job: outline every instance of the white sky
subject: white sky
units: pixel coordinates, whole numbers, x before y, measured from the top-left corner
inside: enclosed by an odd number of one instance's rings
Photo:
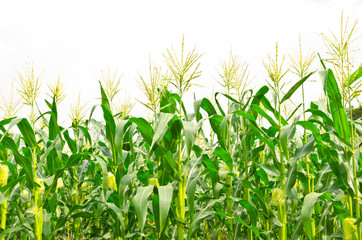
[[[193,88],[190,92],[196,92],[198,98],[209,97],[214,86],[216,91],[222,91],[215,81],[220,63],[229,56],[230,49],[242,59],[250,63],[251,74],[255,79],[251,86],[261,86],[267,77],[261,59],[266,59],[267,53],[275,51],[275,44],[278,40],[280,52],[286,54],[297,51],[299,33],[302,33],[302,43],[306,52],[310,49],[318,52],[325,57],[325,48],[319,34],[326,33],[331,29],[338,34],[341,13],[344,9],[344,15],[350,17],[350,21],[359,20],[362,9],[362,2],[358,0],[267,0],[233,1],[154,1],[147,0],[141,1],[19,1],[1,1],[0,6],[0,71],[1,93],[6,95],[12,80],[17,80],[17,71],[24,72],[26,62],[34,62],[36,72],[43,75],[42,92],[47,92],[47,84],[57,79],[59,74],[66,86],[67,94],[66,100],[60,106],[62,120],[69,120],[70,104],[76,101],[79,90],[84,102],[89,102],[89,107],[98,102],[96,98],[100,96],[98,81],[101,70],[107,68],[123,73],[121,99],[126,95],[132,98],[141,96],[136,83],[139,74],[148,77],[149,53],[155,65],[165,65],[161,54],[172,45],[178,50],[184,33],[186,49],[192,49],[195,45],[198,52],[205,53],[201,59],[202,76],[198,81],[204,88]],[[315,74],[316,83],[308,83],[308,98],[315,100],[321,95],[319,76]],[[144,116],[145,108],[138,104],[132,113],[137,116]],[[38,99],[39,105],[43,102],[44,94]],[[360,51],[356,64],[360,63],[361,57]],[[289,80],[298,80],[290,75]],[[361,45],[361,38],[356,45]],[[320,67],[317,62],[314,68]]]

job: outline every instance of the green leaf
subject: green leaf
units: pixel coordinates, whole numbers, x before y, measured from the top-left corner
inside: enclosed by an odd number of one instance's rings
[[[105,105],[101,105],[103,112],[104,119],[106,123],[106,137],[109,142],[112,145],[110,146],[114,145],[115,128],[115,124],[114,119],[111,112],[108,109]]]
[[[169,128],[169,122],[176,116],[175,114],[163,113],[159,113],[155,128],[155,132],[152,140],[151,149],[153,148],[154,144],[164,137],[165,134]]]
[[[72,139],[71,138],[69,135],[69,131],[67,129],[63,134],[65,139],[67,143],[69,148],[73,154],[77,152],[76,142]]]
[[[312,192],[308,194],[304,199],[302,208],[301,213],[303,224],[309,238],[311,239],[312,235],[311,223],[311,219],[315,202],[319,199],[318,198],[324,193],[320,193]]]
[[[96,155],[95,158],[96,162],[98,162],[101,167],[103,178],[102,182],[103,192],[103,193],[105,197],[108,187],[108,177],[107,166],[103,158],[99,156]]]
[[[289,89],[289,91],[285,94],[280,103],[280,104],[289,99],[300,86],[313,74],[315,73],[315,71],[310,73],[309,74],[301,79]]]
[[[278,127],[278,124],[274,121],[272,117],[267,114],[264,110],[257,105],[252,104],[250,107],[250,109],[254,110],[256,112],[260,115],[264,117],[264,118],[268,120],[269,123],[273,126]]]
[[[267,164],[259,164],[260,167],[264,169],[264,170],[267,174],[275,177],[279,177],[279,173],[278,172],[274,167],[274,166]]]
[[[153,191],[154,186],[152,184],[151,186],[143,187],[139,187],[137,190],[137,194],[134,196],[133,201],[135,208],[139,220],[140,226],[140,230],[142,234],[144,226],[146,220],[147,212],[147,204],[148,198],[151,194]]]
[[[194,102],[194,108],[197,121],[201,120],[202,119],[202,115],[200,113],[200,108],[202,108],[208,115],[210,117],[216,114],[218,114],[217,113],[214,107],[208,98],[204,98],[203,99],[195,101]]]
[[[154,132],[152,127],[149,122],[148,122],[143,118],[130,118],[129,121],[136,124],[137,126],[138,131],[140,132],[144,140],[151,146],[153,139]]]
[[[232,172],[233,166],[233,162],[231,157],[229,153],[224,150],[224,149],[220,147],[216,147],[214,151],[214,155],[215,153],[224,163],[225,161],[225,163],[229,169],[230,172]]]
[[[274,108],[272,106],[270,103],[270,101],[264,96],[260,98],[260,101],[265,108],[269,111],[272,112],[275,117],[275,119],[279,119],[279,112]],[[282,117],[284,116],[280,116],[281,117],[281,121],[282,125],[286,125],[289,123]]]
[[[320,110],[316,109],[309,109],[305,112],[309,112],[322,118],[323,119],[323,123],[328,127],[330,128],[334,126],[333,122],[327,114]]]
[[[199,173],[202,161],[202,158],[197,158],[199,159],[194,159],[189,161],[190,168],[189,173],[187,177],[186,188],[186,194],[189,211],[191,217],[191,221],[195,220],[194,219],[194,211],[195,197],[195,193],[197,184],[199,177]]]
[[[34,181],[33,174],[33,170],[31,160],[27,157],[20,154],[14,141],[14,140],[9,137],[6,137],[2,139],[2,143],[6,148],[10,149],[13,153],[16,163],[23,167],[25,169],[25,173],[28,185],[31,190],[36,184]]]
[[[232,113],[240,116],[246,119],[247,119],[252,122],[256,124],[256,120],[255,120],[254,116],[241,110],[236,110],[238,111],[235,111]]]
[[[106,95],[104,90],[100,81],[99,81],[101,93],[101,105],[102,105],[110,112],[111,112],[110,105],[107,95]]]
[[[196,135],[196,127],[193,123],[185,121],[182,121],[183,129],[183,134],[185,138],[186,147],[187,151],[187,156],[190,156],[190,152],[191,154],[192,147],[195,141]]]
[[[4,231],[3,229],[0,235],[1,240],[2,239],[9,235],[9,234],[18,232],[24,229],[26,227],[21,226],[18,226],[14,227],[7,227]]]
[[[163,186],[158,186],[159,202],[159,210],[160,228],[160,232],[162,232],[167,219],[168,214],[171,204],[173,194],[173,190],[172,183],[167,184],[169,185]]]
[[[190,240],[195,230],[196,225],[200,222],[199,221],[211,215],[213,215],[217,212],[210,210],[215,204],[226,200],[224,199],[217,199],[215,200],[210,200],[207,205],[203,208],[199,209],[201,210],[195,214],[195,219],[191,223],[187,233],[187,239]]]
[[[122,228],[125,229],[125,225],[123,217],[122,210],[115,205],[114,203],[104,202],[104,204],[106,204],[108,208],[112,209],[115,214],[116,214],[116,218],[118,219],[121,224]]]
[[[118,188],[119,190],[120,198],[120,202],[122,206],[123,206],[125,202],[126,192],[129,186],[132,182],[136,175],[136,174],[132,173],[134,174],[127,174],[123,176],[121,180]]]
[[[337,133],[348,142],[350,141],[350,127],[346,112],[343,107],[341,95],[338,86],[337,82],[332,71],[329,69],[321,72],[321,77],[324,78],[324,90],[329,100],[329,105],[334,125]]]
[[[292,164],[298,159],[305,156],[306,155],[311,152],[314,148],[314,144],[315,142],[313,138],[310,138],[307,143],[302,146],[297,148],[295,151],[294,157],[290,160],[291,164]]]
[[[351,75],[349,79],[349,86],[350,86],[356,81],[362,77],[362,66],[361,66],[352,74]]]
[[[318,144],[322,144],[322,138],[318,129],[314,124],[308,121],[299,121],[293,124],[295,125],[299,125],[308,130],[312,131],[314,138]]]
[[[34,132],[30,124],[26,118],[24,118],[17,124],[19,129],[21,132],[24,139],[24,142],[32,149],[36,147],[37,145]]]
[[[82,126],[77,126],[83,133],[86,139],[91,146],[92,142],[91,137],[89,133],[88,128],[86,128]]]
[[[296,181],[297,171],[297,164],[295,163],[288,168],[287,177],[285,184],[286,188],[286,196],[289,197],[292,195],[291,191],[294,186]]]
[[[280,139],[282,147],[284,153],[287,153],[288,151],[288,146],[289,140],[288,142],[288,137],[292,129],[292,125],[286,125],[281,128],[280,137]]]

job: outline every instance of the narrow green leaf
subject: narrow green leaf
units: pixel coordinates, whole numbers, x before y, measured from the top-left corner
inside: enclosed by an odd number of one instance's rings
[[[186,194],[189,211],[191,217],[191,221],[195,220],[194,219],[194,211],[195,197],[195,193],[197,184],[199,177],[199,173],[201,165],[202,159],[203,158],[197,158],[199,159],[194,159],[189,161],[190,169],[187,177],[186,188]]]
[[[283,152],[287,153],[288,151],[288,142],[289,144],[288,137],[289,136],[291,129],[292,131],[292,125],[286,125],[281,128],[280,137],[280,139],[283,151]]]
[[[101,167],[103,177],[102,180],[103,193],[105,197],[108,187],[108,175],[107,166],[103,158],[99,156],[96,155],[95,158],[96,162],[98,162]]]
[[[299,125],[308,130],[312,131],[313,135],[315,139],[318,144],[322,144],[322,138],[318,129],[314,124],[308,121],[299,121],[293,124],[295,125]]]
[[[106,124],[106,137],[110,144],[112,145],[114,144],[115,128],[115,124],[114,119],[111,112],[109,111],[105,105],[101,105],[103,112],[104,119]]]
[[[349,86],[350,86],[356,81],[362,77],[362,66],[361,66],[353,73],[352,73],[349,79]]]
[[[278,124],[274,121],[272,117],[267,114],[264,110],[257,105],[252,104],[252,105],[249,107],[263,117],[268,120],[269,123],[273,126],[278,127]]]
[[[315,73],[315,71],[310,73],[309,74],[301,79],[289,89],[289,91],[285,94],[280,103],[282,103],[290,98],[299,87],[313,74]]]
[[[183,129],[183,134],[185,138],[186,147],[187,151],[187,156],[190,156],[191,150],[196,138],[196,127],[192,122],[182,121]]]
[[[216,147],[214,151],[214,155],[215,153],[224,163],[225,161],[225,163],[229,169],[230,173],[232,171],[233,167],[233,162],[231,157],[229,153],[224,150],[224,149],[220,147]]]
[[[194,102],[194,109],[197,121],[201,120],[202,119],[202,115],[200,113],[200,108],[202,108],[208,115],[210,117],[216,114],[218,114],[217,113],[214,107],[208,98],[204,98],[203,99],[195,101]]]
[[[104,90],[100,81],[99,81],[101,93],[101,105],[102,105],[110,112],[111,112],[110,105],[107,95],[106,95]]]
[[[33,175],[33,171],[31,161],[29,158],[20,154],[14,141],[14,140],[9,137],[6,137],[2,139],[2,143],[5,147],[9,149],[13,152],[16,163],[23,167],[25,169],[25,173],[28,185],[30,189],[32,189],[36,183],[34,181]]]
[[[164,137],[165,134],[169,128],[169,122],[176,116],[175,114],[163,113],[159,113],[155,128],[155,132],[152,140],[151,149],[153,148],[154,144]]]
[[[21,132],[24,139],[24,141],[29,147],[33,149],[34,148],[37,146],[37,142],[36,141],[34,132],[30,124],[26,118],[24,118],[17,124],[19,129]]]
[[[5,240],[5,237],[12,233],[15,233],[20,231],[24,229],[26,227],[21,226],[18,226],[14,227],[8,227],[0,233],[0,237],[1,239],[4,238]]]
[[[338,85],[333,73],[329,68],[327,71],[320,76],[325,77],[325,84],[324,88],[329,100],[329,105],[334,125],[337,133],[347,141],[350,141],[350,127],[346,112],[345,111],[342,104],[342,100]]]

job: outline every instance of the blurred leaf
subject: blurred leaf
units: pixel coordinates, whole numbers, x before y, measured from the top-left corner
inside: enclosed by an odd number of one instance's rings
[[[167,184],[169,185],[163,186],[158,186],[159,201],[159,205],[160,223],[160,231],[162,232],[167,219],[168,214],[171,204],[173,194],[173,190],[172,183]]]
[[[192,222],[194,219],[194,211],[195,197],[195,193],[197,184],[199,177],[199,173],[201,165],[201,158],[197,158],[199,159],[194,159],[189,161],[190,169],[187,177],[186,188],[186,194],[187,200],[190,216]]]
[[[353,73],[352,73],[349,79],[349,86],[350,86],[356,81],[362,77],[362,66],[361,66]]]
[[[305,198],[304,199],[302,208],[301,213],[303,224],[307,234],[310,239],[312,238],[311,219],[315,202],[319,199],[318,198],[324,193],[320,193],[312,192],[308,194],[307,194]]]
[[[136,213],[137,213],[140,225],[140,231],[142,234],[144,226],[144,225],[146,221],[147,211],[147,205],[148,197],[150,196],[153,191],[154,186],[152,185],[150,186],[144,187],[140,187],[137,189],[137,193],[133,198],[133,202],[135,207]]]
[[[26,118],[24,118],[17,124],[19,129],[21,132],[24,139],[24,142],[32,149],[36,147],[37,145],[34,132],[30,124]]]
[[[193,123],[184,121],[182,121],[183,129],[183,135],[185,136],[185,140],[187,152],[187,156],[189,157],[192,149],[192,147],[195,141],[196,135],[196,127]]]
[[[224,149],[220,147],[216,147],[214,151],[214,155],[215,154],[225,163],[228,168],[228,169],[231,173],[233,169],[233,162],[231,157],[229,153],[224,150]]]

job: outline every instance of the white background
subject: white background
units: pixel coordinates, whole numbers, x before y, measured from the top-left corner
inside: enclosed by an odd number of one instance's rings
[[[61,121],[69,122],[70,105],[76,101],[80,91],[83,102],[87,102],[89,107],[98,102],[100,94],[98,82],[101,70],[109,67],[112,71],[118,68],[118,72],[122,73],[120,101],[124,100],[126,95],[134,101],[134,97],[142,98],[136,82],[140,75],[148,77],[149,54],[156,65],[165,66],[162,54],[173,45],[179,51],[183,33],[185,37],[186,50],[190,50],[196,45],[197,52],[204,53],[201,59],[201,69],[203,73],[198,82],[203,88],[191,88],[189,99],[195,91],[197,98],[210,97],[212,90],[222,91],[216,82],[218,70],[222,61],[228,58],[230,50],[244,60],[250,63],[251,76],[255,77],[250,86],[259,88],[268,77],[262,63],[269,52],[273,53],[277,41],[281,54],[289,54],[298,50],[298,39],[300,33],[305,54],[309,50],[319,52],[323,57],[327,57],[325,48],[319,33],[328,33],[330,29],[335,33],[339,32],[342,9],[345,16],[349,16],[351,25],[354,20],[359,20],[362,7],[361,1],[353,0],[267,0],[233,1],[158,1],[150,0],[136,1],[29,1],[1,1],[0,6],[0,73],[1,93],[7,97],[12,80],[18,81],[17,72],[24,72],[26,62],[33,62],[37,74],[42,75],[42,94],[37,102],[42,106],[47,91],[47,84],[56,80],[60,74],[61,81],[65,82],[67,96],[60,106]],[[307,84],[308,100],[315,100],[322,95],[318,75],[313,78],[319,81]],[[146,109],[140,104],[136,104],[132,114],[136,116],[146,116]],[[361,63],[361,51],[356,57],[356,64]],[[311,70],[320,68],[317,60]],[[295,77],[288,75],[288,80],[297,81]],[[354,44],[361,46],[361,38]],[[26,107],[20,114],[26,115]]]

